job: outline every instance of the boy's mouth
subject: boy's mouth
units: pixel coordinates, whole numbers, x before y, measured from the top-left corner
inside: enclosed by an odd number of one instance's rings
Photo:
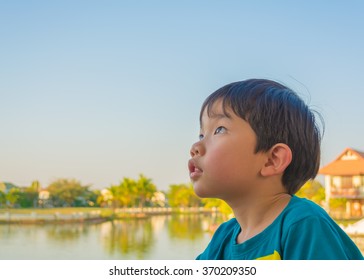
[[[190,178],[193,180],[195,180],[202,175],[203,172],[201,168],[198,167],[193,159],[190,159],[188,163],[189,172],[190,174]]]

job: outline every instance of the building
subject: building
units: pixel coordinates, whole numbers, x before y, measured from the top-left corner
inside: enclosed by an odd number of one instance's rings
[[[159,191],[154,193],[152,198],[151,200],[154,206],[163,207],[167,206],[166,205],[166,197],[165,193]]]
[[[327,206],[330,198],[343,198],[347,199],[346,210],[346,217],[360,217],[364,215],[364,153],[351,148],[346,148],[336,159],[327,165],[320,169],[319,174],[325,175],[325,182],[326,198]]]

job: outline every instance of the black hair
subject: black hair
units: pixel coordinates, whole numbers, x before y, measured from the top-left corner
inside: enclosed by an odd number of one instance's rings
[[[289,88],[277,82],[265,79],[251,79],[243,81],[235,82],[224,86],[207,97],[202,106],[200,116],[200,122],[203,113],[206,109],[209,116],[211,115],[211,109],[213,104],[218,100],[222,100],[223,111],[229,117],[227,110],[229,108],[238,116],[248,122],[254,131],[257,137],[257,142],[255,152],[265,152],[278,143],[283,143],[289,146],[292,152],[292,161],[283,173],[282,182],[288,193],[292,195],[296,193],[306,181],[316,178],[320,163],[320,153],[321,135],[320,130],[316,122],[315,114],[295,92]]]

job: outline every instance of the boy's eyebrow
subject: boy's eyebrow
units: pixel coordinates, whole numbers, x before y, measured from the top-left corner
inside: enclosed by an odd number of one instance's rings
[[[219,113],[211,113],[209,117],[209,118],[216,119],[221,119],[226,118],[230,119],[230,117],[225,114]]]
[[[230,116],[227,115],[222,113],[210,113],[209,116],[210,119],[230,119]],[[203,124],[201,120],[200,125],[200,129],[203,129]]]

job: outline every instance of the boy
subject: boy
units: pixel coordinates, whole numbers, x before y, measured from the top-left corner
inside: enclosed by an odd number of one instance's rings
[[[315,116],[301,99],[290,89],[274,81],[259,79],[253,79],[226,85],[210,95],[203,104],[200,115],[201,132],[197,143],[193,144],[190,153],[189,170],[196,194],[201,197],[213,197],[225,200],[233,210],[235,217],[219,226],[206,250],[196,259],[300,259],[304,260],[321,259],[363,259],[362,254],[352,241],[321,207],[305,199],[293,196],[307,180],[315,178],[320,165],[320,133],[315,121]]]

